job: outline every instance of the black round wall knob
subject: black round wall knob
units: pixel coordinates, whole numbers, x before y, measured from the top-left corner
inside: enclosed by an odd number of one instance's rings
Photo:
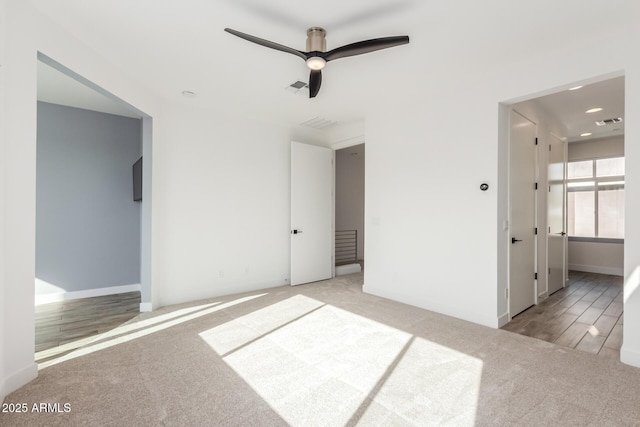
[[[483,183],[480,185],[480,189],[483,191],[484,191],[488,190],[489,186],[487,183]]]

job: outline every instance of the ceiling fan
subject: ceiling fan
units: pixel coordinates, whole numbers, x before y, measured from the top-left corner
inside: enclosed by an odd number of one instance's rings
[[[226,27],[225,31],[236,36],[257,44],[270,48],[295,55],[305,60],[307,65],[310,69],[309,88],[309,97],[313,98],[318,94],[322,80],[321,70],[323,69],[327,62],[338,59],[372,52],[409,43],[409,36],[399,36],[379,38],[352,43],[326,52],[326,32],[323,28],[317,27],[312,27],[307,30],[306,52],[301,51],[273,42],[234,30]]]

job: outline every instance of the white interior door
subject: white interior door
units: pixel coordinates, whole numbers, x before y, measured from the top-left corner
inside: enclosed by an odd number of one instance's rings
[[[294,142],[291,145],[291,285],[297,285],[332,278],[333,236],[333,153],[331,149]]]
[[[547,236],[549,273],[548,284],[548,291],[549,295],[559,290],[564,286],[565,280],[564,274],[565,270],[566,233],[565,226],[565,217],[566,213],[565,202],[565,197],[566,191],[564,178],[565,174],[566,156],[565,146],[564,142],[554,135],[551,135],[549,148],[548,179],[549,184],[548,191],[548,203],[547,207],[548,223],[549,227]]]
[[[534,276],[536,269],[535,201],[536,163],[536,125],[525,117],[512,110],[510,117],[510,139],[509,143],[510,161],[509,183],[510,189],[510,245],[509,258],[510,262],[509,285],[510,316],[512,317],[535,304],[536,298],[536,284]]]

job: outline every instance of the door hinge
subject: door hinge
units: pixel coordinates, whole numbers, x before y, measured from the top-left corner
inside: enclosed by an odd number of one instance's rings
[[[547,232],[551,233],[551,230],[549,226],[549,231]]]
[[[537,280],[538,278],[538,273],[536,273],[538,272],[534,273],[534,279]]]
[[[538,230],[537,226],[534,230],[534,234],[537,235],[538,234]]]
[[[547,274],[551,275],[551,268],[549,268],[549,273]]]
[[[553,150],[551,149],[551,145],[549,145],[549,151]]]
[[[538,145],[538,139],[536,136],[535,141],[535,145]]]
[[[536,181],[534,189],[537,190],[538,188],[538,184]]]

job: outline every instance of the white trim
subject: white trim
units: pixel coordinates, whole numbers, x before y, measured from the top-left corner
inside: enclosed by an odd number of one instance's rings
[[[141,284],[133,284],[130,285],[119,286],[100,288],[78,291],[67,292],[51,294],[43,294],[35,296],[35,306],[54,302],[58,302],[77,299],[94,297],[114,294],[141,291]]]
[[[4,401],[4,398],[11,393],[38,377],[38,368],[36,363],[30,363],[28,366],[2,380],[0,384],[0,402]]]
[[[621,362],[631,366],[640,367],[640,352],[635,350],[631,350],[623,344],[620,353],[620,358]]]
[[[145,303],[140,303],[140,312],[150,312],[153,310],[152,307],[152,303],[148,302],[143,302]]]
[[[508,312],[498,317],[498,328],[502,328],[505,325],[510,321],[510,316]]]
[[[339,141],[330,145],[330,148],[335,151],[346,148],[365,143],[365,136],[363,135],[349,138]]]
[[[612,275],[620,276],[624,276],[624,270],[622,267],[616,268],[618,267],[611,267],[597,266],[587,265],[573,264],[569,264],[569,270],[577,271],[594,273]]]
[[[336,266],[335,269],[335,275],[337,276],[350,274],[359,273],[361,272],[361,268],[360,264],[356,263],[351,264]]]

